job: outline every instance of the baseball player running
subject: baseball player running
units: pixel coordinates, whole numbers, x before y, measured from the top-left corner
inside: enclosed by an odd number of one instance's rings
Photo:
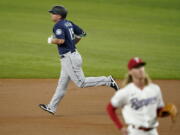
[[[122,134],[123,135],[158,135],[156,128],[157,128],[158,124],[157,117],[160,117],[171,116],[172,120],[174,119],[177,113],[177,110],[175,105],[171,104],[164,105],[163,99],[162,98],[161,91],[158,85],[151,83],[145,71],[145,67],[144,67],[146,63],[141,60],[141,59],[136,57],[131,59],[128,64],[128,76],[125,80],[124,85],[125,83],[125,87],[115,93],[107,107],[107,110],[109,115],[117,127],[117,128],[121,130]],[[126,128],[124,125],[119,119],[115,111],[118,107],[122,108],[122,114],[125,122],[128,127]]]
[[[57,87],[55,92],[49,104],[39,104],[39,107],[44,110],[52,114],[54,114],[56,111],[58,105],[62,99],[66,91],[69,81],[72,80],[77,86],[82,88],[86,87],[99,86],[107,86],[111,87],[116,90],[118,90],[119,89],[117,84],[111,76],[105,77],[106,76],[96,77],[85,77],[82,68],[82,60],[81,56],[77,50],[75,45],[81,40],[81,38],[86,36],[86,33],[78,26],[72,22],[67,20],[66,19],[67,13],[68,13],[66,9],[62,6],[55,6],[48,12],[51,13],[51,18],[54,23],[55,21],[55,24],[53,28],[53,36],[49,37],[48,39],[48,43],[57,45],[58,50],[61,58],[61,72]]]

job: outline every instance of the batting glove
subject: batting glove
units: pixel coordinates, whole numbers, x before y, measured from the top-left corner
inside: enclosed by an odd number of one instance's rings
[[[53,36],[49,36],[51,37],[48,37],[48,43],[51,44],[53,39]]]

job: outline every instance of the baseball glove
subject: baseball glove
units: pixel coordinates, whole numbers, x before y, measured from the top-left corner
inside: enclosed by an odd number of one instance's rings
[[[165,117],[170,116],[173,123],[174,122],[175,122],[177,114],[177,109],[175,105],[173,104],[169,104],[171,103],[167,104],[159,111],[159,112],[158,116],[161,117]]]

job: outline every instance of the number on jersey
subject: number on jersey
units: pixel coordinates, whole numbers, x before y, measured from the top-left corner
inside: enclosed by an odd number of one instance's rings
[[[69,28],[70,35],[72,40],[76,39],[75,38],[75,34],[74,33],[73,28]]]

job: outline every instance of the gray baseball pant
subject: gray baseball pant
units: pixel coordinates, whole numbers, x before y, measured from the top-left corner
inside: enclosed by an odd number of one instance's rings
[[[57,87],[55,92],[48,106],[50,108],[55,112],[57,108],[58,105],[62,99],[66,92],[69,81],[72,80],[78,87],[82,88],[86,87],[99,86],[110,86],[111,82],[111,81],[110,77],[100,76],[102,77],[85,77],[82,68],[82,59],[80,54],[77,51],[72,53],[70,52],[64,54],[64,58],[61,59],[61,72]]]

